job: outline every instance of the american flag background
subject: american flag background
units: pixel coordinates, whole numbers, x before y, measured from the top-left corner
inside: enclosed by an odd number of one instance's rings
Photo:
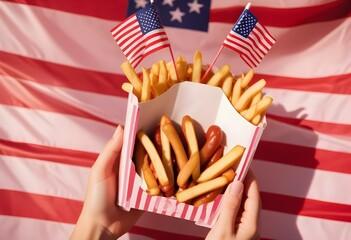
[[[45,239],[60,240],[69,238],[81,209],[89,170],[103,146],[112,135],[117,124],[124,122],[126,107],[126,95],[121,89],[121,84],[126,80],[119,65],[127,59],[111,36],[110,29],[125,20],[131,13],[146,6],[147,0],[90,0],[86,1],[52,0],[10,0],[0,2],[0,229],[1,239]],[[266,79],[265,93],[275,99],[267,114],[268,126],[263,135],[255,155],[252,166],[260,185],[262,204],[261,239],[351,239],[351,68],[351,2],[347,0],[253,0],[250,9],[277,41],[255,70],[255,80]],[[181,56],[192,62],[195,50],[201,50],[205,62],[210,63],[247,3],[243,0],[228,1],[224,0],[154,0],[159,9],[162,22],[175,56]],[[135,226],[121,239],[203,239],[209,230],[191,222],[149,213],[145,213]],[[227,48],[218,59],[215,65],[231,64],[233,72],[241,73],[249,69],[238,55]],[[161,58],[169,59],[169,49],[163,49],[139,64],[146,67]]]

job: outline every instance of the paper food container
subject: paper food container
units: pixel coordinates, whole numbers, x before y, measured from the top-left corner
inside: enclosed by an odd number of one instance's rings
[[[209,126],[214,124],[220,126],[224,133],[222,143],[226,146],[225,153],[236,145],[240,145],[246,148],[236,171],[236,175],[235,179],[242,181],[246,174],[266,124],[265,117],[257,127],[247,121],[236,111],[220,88],[198,83],[190,82],[183,82],[173,86],[160,96],[155,99],[142,103],[138,103],[137,97],[130,93],[128,99],[128,105],[125,125],[124,128],[124,142],[122,150],[119,173],[118,200],[117,204],[127,210],[133,208],[193,221],[198,225],[209,227],[213,226],[218,216],[222,199],[222,193],[212,202],[196,207],[184,203],[180,203],[174,198],[169,198],[161,196],[152,196],[147,194],[143,189],[143,181],[137,173],[132,158],[136,135],[139,129],[142,129],[150,136],[155,127],[159,124],[160,119],[163,114],[168,115],[172,121],[181,124],[184,115],[188,115],[206,132]]]

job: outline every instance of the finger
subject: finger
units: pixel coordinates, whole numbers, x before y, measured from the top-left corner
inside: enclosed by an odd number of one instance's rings
[[[250,226],[251,227],[253,232],[257,229],[259,228],[259,221],[261,206],[261,202],[258,183],[254,174],[251,170],[249,170],[244,182],[245,188],[245,196],[246,200],[244,206],[245,217],[244,221],[246,226]]]
[[[218,224],[224,229],[228,229],[232,230],[234,226],[236,216],[240,207],[242,197],[243,189],[243,183],[239,181],[234,181],[229,185],[228,185],[227,189],[224,195],[224,199],[223,199],[221,212],[218,220],[216,224]]]
[[[92,168],[91,174],[94,176],[95,181],[100,181],[105,179],[111,175],[112,174],[117,172],[117,168],[119,163],[119,157],[121,152],[123,140],[123,130],[122,126],[119,125],[116,129],[114,134],[112,138],[108,141],[104,147],[103,151],[100,154],[94,164]]]

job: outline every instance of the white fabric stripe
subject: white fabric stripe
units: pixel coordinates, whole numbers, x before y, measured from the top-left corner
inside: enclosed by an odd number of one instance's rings
[[[343,124],[349,125],[351,122],[351,116],[350,112],[351,106],[351,100],[350,95],[342,94],[335,94],[312,92],[306,92],[302,91],[270,88],[267,87],[262,91],[273,98],[273,105],[269,108],[268,112],[281,116],[292,118],[298,118],[323,122]]]
[[[9,239],[16,240],[25,239],[29,240],[42,239],[59,240],[68,239],[71,234],[73,230],[74,226],[73,224],[68,224],[51,221],[47,221],[38,219],[25,218],[0,215],[0,226],[1,224],[0,232],[0,236],[4,239]]]
[[[295,239],[313,240],[317,239],[322,240],[338,239],[342,240],[351,239],[351,232],[350,223],[330,220],[324,219],[319,219],[310,217],[300,216],[264,210],[261,213],[261,237],[271,239],[286,239],[297,240]]]
[[[5,239],[20,240],[20,239],[35,240],[39,239],[62,240],[69,239],[74,227],[74,224],[69,224],[51,221],[47,221],[38,219],[26,218],[7,216],[0,215],[0,236]],[[124,235],[118,240],[129,240],[133,239],[144,240],[152,240],[152,238],[147,237],[140,235],[128,233]]]
[[[137,46],[133,51],[133,52],[127,55],[129,56],[127,56],[128,60],[132,63],[131,64],[136,60],[140,58],[144,53],[145,49],[145,45],[144,44]],[[141,51],[137,53],[138,54],[134,54],[139,50]],[[141,49],[142,49],[144,50],[140,50]]]
[[[91,120],[73,116],[23,108],[0,105],[0,116],[2,116],[1,121],[7,124],[0,124],[0,135],[2,139],[18,142],[23,142],[37,144],[46,146],[71,149],[99,153],[107,141],[107,140],[111,138],[115,129],[111,126]]]
[[[346,138],[340,138],[329,135],[311,131],[303,128],[282,123],[269,118],[268,124],[262,136],[261,141],[263,140],[273,142],[283,143],[300,146],[309,147],[312,149],[321,149],[339,152],[351,153],[351,141]]]
[[[312,169],[277,163],[263,161],[259,161],[259,159],[254,159],[252,163],[252,167],[258,180],[261,190],[265,192],[274,193],[297,197],[317,200],[321,201],[345,204],[349,205],[351,201],[351,191],[344,191],[349,188],[351,180],[351,174],[338,173],[315,169]],[[266,173],[270,173],[268,178]],[[313,162],[313,159],[308,160]],[[331,158],[330,161],[334,161]]]
[[[84,197],[88,176],[89,168],[58,163],[50,162],[44,160],[40,160],[0,155],[0,189],[14,190],[58,197],[82,201]],[[15,173],[21,173],[19,174],[14,174]]]
[[[104,20],[21,4],[6,2],[0,2],[2,13],[2,20],[0,26],[2,33],[7,38],[0,38],[0,50],[16,54],[71,66],[107,72],[122,73],[121,69],[117,67],[125,60],[122,53],[116,45],[108,30],[115,26],[116,22]],[[268,74],[273,72],[277,75],[296,77],[319,77],[351,72],[351,61],[344,61],[349,58],[349,53],[343,49],[351,49],[351,41],[347,41],[351,36],[351,31],[347,31],[351,24],[351,18],[310,24],[289,28],[267,28],[272,35],[276,38],[277,42],[256,70],[257,73],[264,73]],[[191,60],[195,51],[199,49],[202,53],[204,62],[210,63],[213,59],[226,36],[232,27],[232,24],[210,23],[208,34],[189,30],[189,35],[184,34],[187,30],[172,28],[166,28],[167,34],[172,44],[172,48],[175,54]],[[238,72],[247,70],[241,59],[233,57],[233,53],[223,53],[216,63],[220,65],[228,64],[229,59]],[[330,59],[338,64],[324,65],[314,59]],[[302,34],[312,44],[306,47],[306,41],[301,41]],[[291,54],[282,57],[281,53],[288,50]],[[327,33],[323,31],[315,31],[319,29],[332,29]],[[93,45],[99,45],[99,51],[94,51]],[[213,39],[213,41],[204,41],[204,36],[208,39]],[[60,45],[55,41],[60,38]],[[145,61],[145,66],[150,62]],[[46,39],[43,43],[40,39]],[[31,32],[36,34],[25,34]],[[23,28],[26,32],[22,33]]]
[[[0,84],[7,85],[10,91],[22,91],[22,86],[24,87],[28,86],[35,89],[44,94],[48,96],[48,98],[52,98],[59,102],[75,107],[98,117],[112,122],[119,123],[124,123],[125,119],[126,110],[127,104],[127,99],[125,98],[88,92],[65,88],[55,87],[48,85],[39,84],[35,82],[18,79],[12,77],[0,75]],[[19,86],[18,84],[23,85]]]

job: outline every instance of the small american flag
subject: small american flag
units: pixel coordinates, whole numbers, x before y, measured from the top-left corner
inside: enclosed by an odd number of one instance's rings
[[[156,10],[153,4],[149,4],[144,8],[138,11],[134,14],[129,17],[124,21],[112,29],[111,32],[114,38],[118,45],[133,67],[137,67],[137,66],[146,56],[159,50],[166,47],[170,47],[168,39],[160,20]]]
[[[245,9],[228,35],[224,41],[223,46],[227,47],[239,53],[241,57],[246,64],[252,68],[257,67],[263,58],[268,52],[269,50],[276,41],[264,26],[260,25],[257,18],[247,9]]]

